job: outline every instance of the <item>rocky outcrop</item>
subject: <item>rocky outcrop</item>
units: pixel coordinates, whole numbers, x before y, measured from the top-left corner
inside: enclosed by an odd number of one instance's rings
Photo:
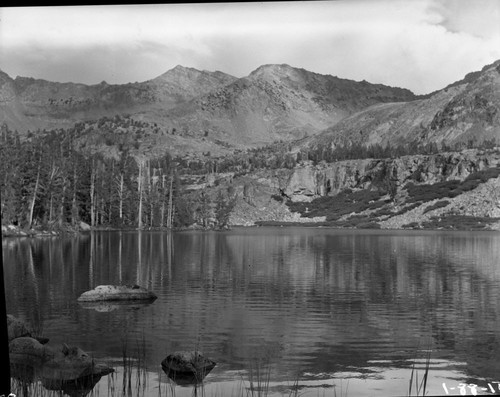
[[[369,160],[351,160],[328,164],[322,164],[314,166],[310,162],[295,168],[286,185],[285,192],[294,201],[309,201],[315,197],[329,195],[334,195],[346,188],[352,188],[357,186],[362,187],[360,183],[361,177],[377,167],[378,160],[367,159]]]
[[[78,299],[79,302],[88,302],[111,301],[127,301],[142,300],[149,301],[154,300],[158,297],[153,292],[137,285],[100,285],[93,289],[82,293]]]
[[[500,150],[484,150],[472,149],[458,152],[443,153],[432,155],[419,155],[405,156],[393,159],[366,159],[341,161],[329,164],[323,163],[315,165],[309,162],[295,168],[287,181],[285,192],[295,201],[308,201],[320,196],[333,196],[345,189],[366,189],[381,186],[387,178],[393,180],[399,187],[408,182],[428,184],[449,180],[463,180],[472,173],[500,164]]]

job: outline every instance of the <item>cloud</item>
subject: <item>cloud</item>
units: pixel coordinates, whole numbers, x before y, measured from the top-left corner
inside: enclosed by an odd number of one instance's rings
[[[435,14],[439,20],[439,24],[449,31],[455,33],[463,33],[485,39],[500,35],[500,2],[488,0],[475,0],[470,2],[453,0],[435,0],[429,6],[429,11]]]

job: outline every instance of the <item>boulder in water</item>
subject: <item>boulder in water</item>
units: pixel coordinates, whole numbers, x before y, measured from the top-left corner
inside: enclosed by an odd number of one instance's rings
[[[196,384],[202,382],[208,373],[216,366],[216,362],[204,357],[199,351],[178,351],[167,356],[161,363],[162,368],[169,378],[178,384]]]
[[[156,299],[157,297],[154,293],[144,288],[137,285],[100,285],[93,289],[82,293],[78,299],[79,302],[93,302],[102,301],[125,300],[131,301],[136,300],[147,300],[151,301]]]
[[[75,390],[79,388],[83,395],[87,394],[103,375],[111,374],[115,370],[103,363],[98,363],[90,356],[78,347],[71,347],[65,344],[55,347],[43,345],[34,338],[26,337],[20,337],[11,341],[9,345],[11,372],[13,377],[22,381],[31,382],[41,381],[46,388],[52,390]]]
[[[43,364],[46,358],[45,356],[46,346],[35,339],[30,337],[20,337],[12,340],[9,344],[10,371],[13,378],[30,383],[37,381]]]

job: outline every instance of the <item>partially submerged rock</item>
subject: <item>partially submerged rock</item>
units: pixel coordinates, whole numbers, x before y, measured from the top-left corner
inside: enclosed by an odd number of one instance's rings
[[[35,364],[42,364],[46,359],[46,346],[42,344],[37,340],[33,338],[29,337],[20,337],[12,340],[9,344],[9,356],[11,363],[32,365]]]
[[[137,285],[100,285],[92,290],[84,292],[78,299],[79,302],[93,302],[111,300],[126,300],[130,301],[135,300],[154,300],[158,297],[154,293],[144,288]]]
[[[167,356],[161,363],[162,368],[169,378],[170,378],[178,384],[196,384],[202,382],[208,373],[216,366],[216,362],[204,357],[199,351],[178,351]]]
[[[20,337],[11,341],[9,345],[9,352],[12,377],[25,382],[41,381],[46,388],[52,390],[74,390],[79,389],[80,392],[90,391],[103,375],[111,374],[115,370],[103,363],[96,363],[93,358],[76,346],[71,347],[65,344],[55,347],[43,345],[33,338],[27,337]]]
[[[12,340],[9,344],[10,371],[13,378],[29,383],[34,382],[39,379],[39,375],[43,364],[45,360],[45,346],[43,345],[35,339],[30,337],[20,337]]]
[[[48,342],[48,338],[46,338],[35,336],[35,332],[23,321],[19,319],[12,315],[8,314],[7,316],[8,338],[9,342],[16,338],[23,337],[32,337],[36,339],[43,344]]]
[[[42,380],[53,381],[63,380],[68,381],[92,375],[102,376],[113,372],[113,369],[104,365],[95,363],[94,359],[81,349],[75,346],[69,346],[65,344],[58,348],[46,348],[46,359],[43,366],[42,375]]]

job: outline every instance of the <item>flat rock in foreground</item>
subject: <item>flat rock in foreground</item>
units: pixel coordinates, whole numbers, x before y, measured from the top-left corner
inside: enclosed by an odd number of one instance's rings
[[[80,295],[77,301],[84,302],[113,301],[116,300],[124,301],[143,300],[154,300],[158,297],[154,293],[144,288],[137,285],[130,286],[128,285],[101,285],[91,290],[87,291]]]

